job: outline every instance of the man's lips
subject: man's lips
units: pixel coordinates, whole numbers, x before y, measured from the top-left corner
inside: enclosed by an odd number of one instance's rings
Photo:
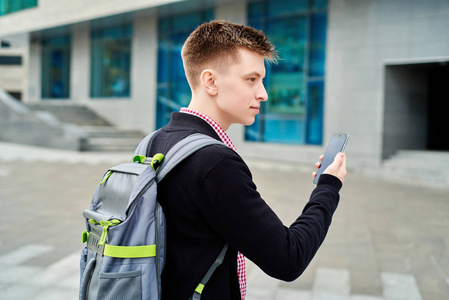
[[[256,111],[257,115],[259,112],[259,110],[260,106],[252,106],[249,108],[255,111]]]

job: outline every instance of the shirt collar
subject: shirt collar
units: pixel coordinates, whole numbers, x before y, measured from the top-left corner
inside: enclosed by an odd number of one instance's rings
[[[229,147],[235,151],[236,151],[236,148],[233,143],[229,137],[219,124],[217,123],[212,119],[206,115],[202,113],[192,109],[184,107],[185,108],[181,108],[180,112],[185,113],[196,116],[202,119],[208,123],[214,130],[220,138],[222,141],[224,143]]]

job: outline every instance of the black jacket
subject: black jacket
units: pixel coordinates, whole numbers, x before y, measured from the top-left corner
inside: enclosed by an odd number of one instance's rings
[[[230,245],[223,263],[214,273],[202,294],[202,300],[227,300],[241,299],[237,274],[237,250],[242,253],[270,276],[287,281],[295,280],[304,271],[325,238],[333,214],[338,205],[341,183],[336,177],[329,175],[322,175],[301,215],[288,229],[281,221],[258,193],[250,171],[240,156],[230,148],[220,145],[212,145],[199,150],[182,162],[165,177],[158,186],[158,197],[167,219],[167,260],[162,276],[162,299],[180,300],[189,298],[227,241]],[[202,133],[220,140],[211,126],[198,117],[183,113],[174,113],[169,124],[161,129],[153,139],[147,155],[151,156],[158,152],[165,153],[179,140],[193,133]]]

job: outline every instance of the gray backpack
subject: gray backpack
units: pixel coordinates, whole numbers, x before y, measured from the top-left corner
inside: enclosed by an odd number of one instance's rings
[[[178,142],[166,155],[158,154],[151,158],[145,158],[146,151],[154,133],[147,136],[138,146],[132,163],[125,163],[110,168],[103,177],[94,194],[90,208],[84,211],[83,215],[86,220],[86,230],[83,234],[83,243],[88,242],[81,253],[80,272],[80,290],[79,299],[102,300],[157,300],[161,299],[161,283],[160,279],[165,262],[165,242],[166,231],[165,218],[161,207],[157,200],[157,184],[179,163],[191,154],[203,147],[222,143],[210,137],[200,134],[193,134]],[[201,292],[214,271],[222,262],[227,250],[228,244],[226,244],[218,257],[201,281],[190,298],[194,300],[201,298]]]

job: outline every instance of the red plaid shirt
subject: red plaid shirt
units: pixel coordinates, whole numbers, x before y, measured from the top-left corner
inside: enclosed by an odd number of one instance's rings
[[[224,144],[225,143],[228,147],[236,151],[236,148],[224,130],[213,120],[209,117],[199,112],[192,109],[187,108],[183,108],[179,111],[186,113],[199,117],[208,123],[215,131],[218,135]],[[246,266],[245,257],[239,251],[238,253],[237,259],[238,265],[238,275],[240,287],[241,296],[242,300],[244,300],[246,296]]]

